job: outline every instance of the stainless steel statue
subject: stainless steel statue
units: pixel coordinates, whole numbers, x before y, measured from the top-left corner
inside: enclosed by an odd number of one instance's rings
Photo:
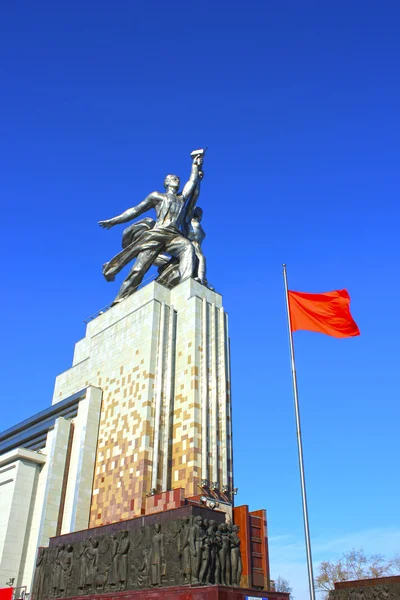
[[[167,175],[164,182],[166,193],[154,192],[150,194],[138,205],[111,219],[98,222],[101,227],[108,229],[118,224],[127,223],[153,208],[156,212],[156,220],[147,217],[131,225],[124,230],[122,240],[122,251],[103,265],[103,274],[107,281],[113,281],[117,273],[132,260],[136,259],[132,268],[122,285],[113,303],[121,302],[138,288],[145,274],[153,264],[159,268],[159,275],[157,279],[161,284],[171,287],[184,280],[193,277],[206,285],[206,264],[201,248],[205,235],[201,225],[202,211],[196,204],[200,193],[200,183],[203,176],[202,165],[205,151],[201,149],[190,153],[193,159],[190,177],[179,194],[180,180],[176,175]]]

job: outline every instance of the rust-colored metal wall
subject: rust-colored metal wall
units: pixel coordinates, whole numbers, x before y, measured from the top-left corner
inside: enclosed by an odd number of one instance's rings
[[[268,535],[266,513],[265,509],[249,512],[248,505],[242,505],[233,509],[233,513],[234,523],[240,527],[239,536],[241,540],[241,551],[243,566],[241,582],[241,587],[255,588],[269,590],[271,586],[269,562]]]

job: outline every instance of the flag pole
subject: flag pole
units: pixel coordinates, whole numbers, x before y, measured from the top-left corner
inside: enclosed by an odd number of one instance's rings
[[[294,346],[290,318],[290,309],[288,291],[288,285],[286,268],[286,264],[283,264],[283,274],[285,290],[288,325],[290,350],[294,400],[297,436],[297,440],[302,497],[303,515],[306,549],[310,598],[311,600],[315,600],[315,594],[313,570],[311,549],[306,492],[302,444],[300,417],[298,395],[297,378],[295,364]]]

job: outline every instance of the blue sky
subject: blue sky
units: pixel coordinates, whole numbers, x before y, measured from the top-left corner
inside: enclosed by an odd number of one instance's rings
[[[400,136],[399,24],[400,8],[397,2],[205,2],[42,2],[3,2],[0,11],[1,76],[0,117],[1,198],[2,202],[0,248],[5,267],[1,280],[2,429],[50,405],[55,376],[70,366],[74,343],[84,335],[83,319],[112,300],[121,281],[106,284],[100,268],[119,248],[121,228],[103,231],[96,224],[139,202],[152,190],[161,189],[165,173],[189,174],[191,149],[208,145],[201,199],[210,280],[222,295],[229,315],[232,350],[235,467],[238,502],[268,509],[272,575],[290,579],[297,600],[306,598],[307,582],[281,263],[287,262],[290,288],[314,293],[346,287],[352,298],[352,313],[363,334],[359,338],[340,340],[302,331],[295,334],[311,532],[315,561],[332,558],[354,546],[389,555],[400,549],[398,457],[399,402],[398,381],[399,142]]]

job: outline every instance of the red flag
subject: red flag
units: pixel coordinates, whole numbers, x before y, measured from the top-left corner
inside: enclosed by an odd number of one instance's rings
[[[346,289],[317,294],[312,294],[292,291],[288,291],[291,328],[292,332],[299,330],[308,330],[322,333],[339,338],[351,337],[360,335],[359,329],[352,317],[350,311],[350,297]]]

